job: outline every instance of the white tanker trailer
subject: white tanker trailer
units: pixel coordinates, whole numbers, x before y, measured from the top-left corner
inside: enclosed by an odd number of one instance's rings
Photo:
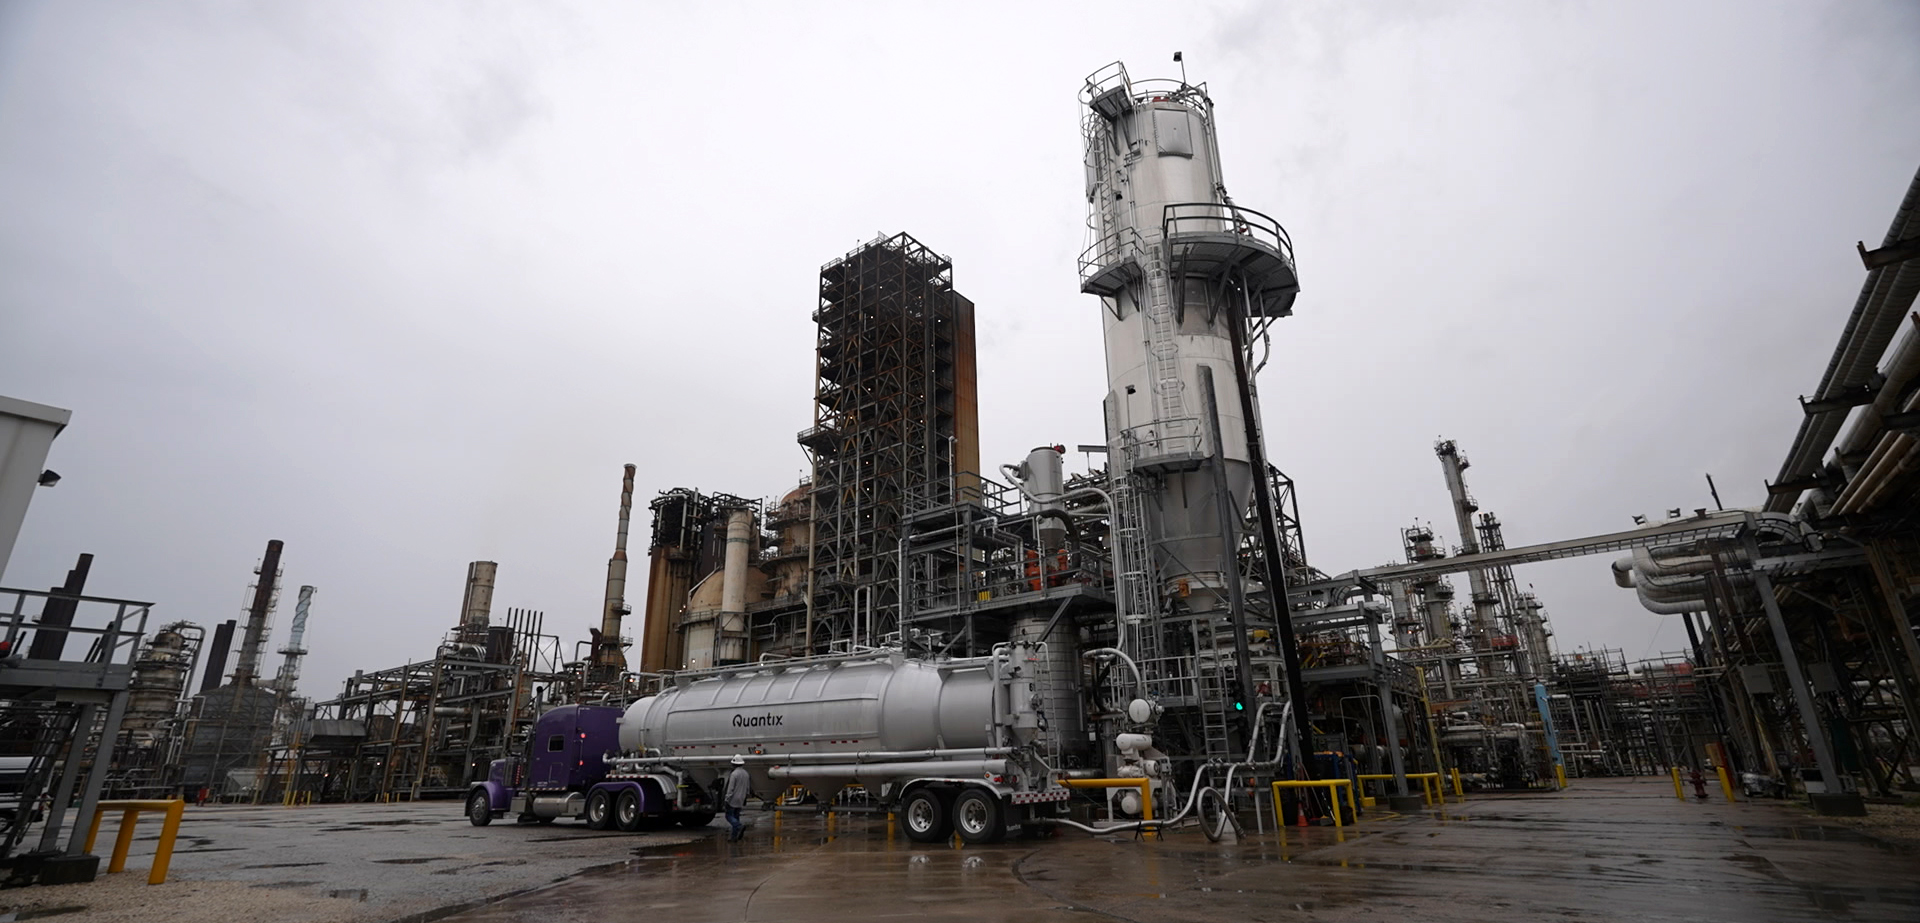
[[[644,784],[677,811],[683,798],[706,803],[733,756],[743,756],[757,792],[766,795],[797,784],[825,802],[849,784],[861,784],[880,805],[896,811],[909,837],[920,842],[942,841],[955,832],[971,843],[1002,839],[1009,826],[1064,814],[1069,794],[1055,755],[1048,752],[1046,703],[1058,683],[1072,691],[1078,677],[1046,675],[1048,661],[1043,644],[1000,644],[989,657],[923,661],[890,651],[769,662],[677,675],[663,692],[634,702],[619,720],[619,754],[606,756],[608,783]]]

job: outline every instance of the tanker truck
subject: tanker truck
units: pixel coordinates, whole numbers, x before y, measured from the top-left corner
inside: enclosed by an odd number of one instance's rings
[[[633,830],[669,823],[703,827],[715,817],[719,781],[736,755],[744,758],[756,792],[764,796],[797,785],[826,802],[848,785],[861,784],[881,808],[895,812],[910,840],[938,843],[957,833],[968,843],[996,842],[1011,828],[1065,813],[1069,794],[1058,757],[1059,740],[1079,730],[1049,726],[1045,703],[1074,700],[1077,675],[1058,675],[1043,642],[999,644],[988,657],[914,660],[891,648],[675,673],[658,694],[636,700],[623,711],[609,706],[560,706],[538,719],[525,760],[495,760],[486,781],[473,785],[467,804],[470,821],[482,826],[504,812],[542,823],[559,817],[584,818],[589,828]]]

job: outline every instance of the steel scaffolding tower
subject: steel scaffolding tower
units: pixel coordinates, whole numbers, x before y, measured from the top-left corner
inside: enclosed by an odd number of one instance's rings
[[[899,628],[900,524],[905,498],[912,488],[952,494],[963,472],[979,471],[972,302],[953,290],[951,262],[904,233],[870,242],[821,268],[818,311],[815,423],[797,438],[812,458],[813,547],[810,637],[816,647],[843,640],[871,643]],[[929,496],[934,503],[952,502],[953,496]]]

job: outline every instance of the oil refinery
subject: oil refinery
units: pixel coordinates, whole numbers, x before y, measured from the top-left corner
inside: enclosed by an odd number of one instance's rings
[[[1920,183],[1884,191],[1894,219],[1879,247],[1860,246],[1865,276],[1823,377],[1780,418],[1799,427],[1759,504],[1666,511],[1619,531],[1510,546],[1502,530],[1526,509],[1485,510],[1469,485],[1469,445],[1437,439],[1430,491],[1454,516],[1375,536],[1382,564],[1311,559],[1299,494],[1285,455],[1263,417],[1260,384],[1296,314],[1318,310],[1282,216],[1230,195],[1212,89],[1185,77],[1140,79],[1119,62],[1094,71],[1078,89],[1087,235],[1077,261],[1083,333],[1105,353],[1104,396],[1023,457],[983,458],[976,320],[1007,309],[960,294],[975,267],[906,232],[882,234],[820,265],[813,308],[811,419],[795,417],[798,482],[776,460],[752,483],[644,484],[627,458],[604,460],[611,546],[600,610],[560,614],[493,603],[509,560],[471,562],[463,586],[445,585],[441,642],[418,652],[373,645],[339,689],[302,685],[307,640],[328,629],[327,593],[301,584],[284,631],[274,625],[286,574],[300,575],[300,544],[267,541],[232,620],[173,618],[183,607],[87,596],[88,555],[60,588],[0,590],[6,625],[0,712],[12,791],[1,848],[17,883],[92,880],[98,814],[178,798],[204,811],[414,811],[394,824],[457,821],[474,844],[546,825],[718,840],[733,815],[736,766],[771,813],[750,831],[822,823],[821,842],[898,834],[919,850],[1034,840],[1036,868],[1094,838],[1143,853],[1217,843],[1275,867],[1296,861],[1291,850],[1437,822],[1478,804],[1555,805],[1632,783],[1660,810],[1690,804],[1683,780],[1724,810],[1799,810],[1802,823],[1861,816],[1920,794],[1920,315]],[[1684,650],[1564,649],[1525,565],[1577,557],[1632,606],[1684,628]],[[60,431],[87,415],[0,397],[0,552],[10,548]]]

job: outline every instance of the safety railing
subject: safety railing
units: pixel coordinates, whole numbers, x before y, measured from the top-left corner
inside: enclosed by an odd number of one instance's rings
[[[1276,220],[1262,213],[1243,207],[1218,203],[1177,203],[1164,206],[1162,228],[1167,239],[1172,242],[1178,235],[1197,233],[1231,233],[1272,250],[1281,256],[1290,267],[1295,263],[1289,234]]]
[[[1123,430],[1121,434],[1122,451],[1129,466],[1164,456],[1202,456],[1206,448],[1203,428],[1200,418],[1189,417],[1137,425]]]
[[[1359,815],[1352,780],[1342,778],[1318,780],[1277,780],[1271,783],[1273,807],[1276,824],[1283,833],[1286,825],[1281,812],[1281,793],[1284,788],[1327,788],[1336,829],[1344,826],[1338,804],[1339,792],[1344,788],[1350,808],[1357,822]]]
[[[0,659],[24,657],[31,661],[59,661],[66,669],[82,664],[100,666],[132,664],[152,603],[12,588],[0,588]],[[69,641],[87,640],[87,651],[79,656],[68,650]],[[38,611],[28,611],[29,600],[39,600]]]
[[[1077,261],[1079,274],[1083,286],[1103,271],[1114,265],[1131,260],[1139,261],[1145,248],[1144,240],[1136,229],[1131,227],[1122,227],[1094,241],[1082,251]]]
[[[1424,773],[1405,773],[1405,778],[1418,781],[1421,786],[1424,802],[1429,805],[1445,804],[1445,796],[1443,791],[1441,774],[1437,772],[1428,772]],[[1392,774],[1361,774],[1356,777],[1363,783],[1369,781],[1390,780],[1397,778]]]
[[[104,800],[97,803],[83,850],[84,854],[92,852],[104,815],[110,811],[121,811],[122,818],[107,871],[113,873],[124,871],[139,816],[142,812],[160,812],[165,816],[148,879],[149,886],[165,883],[185,804],[183,799],[167,800]]]

